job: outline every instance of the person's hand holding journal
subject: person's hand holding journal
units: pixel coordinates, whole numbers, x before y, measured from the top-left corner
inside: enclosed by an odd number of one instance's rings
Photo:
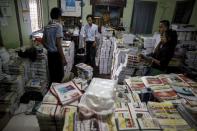
[[[139,54],[138,56],[140,61],[143,61],[147,63],[151,64],[153,59],[154,58],[146,56],[143,54]]]

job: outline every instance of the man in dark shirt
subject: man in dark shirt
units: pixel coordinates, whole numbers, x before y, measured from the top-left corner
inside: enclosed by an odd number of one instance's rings
[[[145,55],[140,54],[141,59],[149,63],[150,63],[152,68],[150,69],[156,69],[160,71],[166,71],[166,70],[171,59],[173,57],[176,45],[177,44],[173,41],[175,41],[173,37],[174,33],[172,30],[169,30],[165,31],[161,37],[161,41],[160,42],[155,49],[153,53],[148,56],[143,56]],[[151,73],[149,72],[146,75]]]

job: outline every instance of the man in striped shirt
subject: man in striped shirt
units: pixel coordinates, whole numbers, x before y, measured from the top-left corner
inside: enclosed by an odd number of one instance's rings
[[[62,79],[64,75],[64,67],[67,63],[65,57],[63,53],[62,47],[63,29],[63,28],[60,22],[61,22],[61,16],[62,12],[60,8],[53,8],[50,13],[50,14],[52,21],[46,26],[45,26],[43,34],[43,43],[46,48],[48,52],[48,63],[50,80],[50,84],[53,82],[61,82]]]

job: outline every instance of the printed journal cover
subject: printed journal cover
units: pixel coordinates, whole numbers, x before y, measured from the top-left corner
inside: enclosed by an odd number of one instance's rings
[[[55,92],[56,92],[57,95],[59,99],[63,106],[64,105],[74,101],[79,98],[82,94],[78,89],[72,82],[67,82],[69,83],[64,83],[56,85],[53,87]]]

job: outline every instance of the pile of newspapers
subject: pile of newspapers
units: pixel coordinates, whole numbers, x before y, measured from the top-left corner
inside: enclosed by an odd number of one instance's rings
[[[111,69],[113,56],[114,51],[115,47],[114,49],[115,42],[115,38],[111,37],[110,38],[104,37],[103,36],[101,43],[99,45],[98,52],[97,56],[99,61],[98,60],[99,69],[99,73],[102,74],[109,74],[111,73]]]
[[[113,79],[118,80],[118,83],[124,82],[122,81],[124,80],[126,76],[143,76],[145,73],[147,69],[147,65],[146,65],[142,62],[140,62],[138,56],[129,54],[127,54],[125,60],[126,61],[122,64],[120,64],[120,65],[115,73],[115,76],[114,74]]]
[[[154,46],[155,43],[155,39],[152,37],[141,37],[142,41],[143,39],[144,54],[147,54],[145,55],[152,53],[154,49],[155,44]]]
[[[173,24],[171,25],[173,30],[177,31],[178,40],[182,41],[182,40],[186,41],[184,40],[188,41],[192,41],[197,39],[197,32],[196,34],[197,29],[194,25],[180,24]]]
[[[13,55],[7,52],[2,54],[7,54],[6,57],[8,58],[8,61],[4,59],[6,58],[1,54],[0,58],[4,58],[2,59],[0,59],[0,108],[0,131],[4,127],[14,113],[14,112],[18,107],[20,101],[20,97],[23,95],[24,91],[24,66],[21,60]],[[7,57],[8,54],[9,57]]]
[[[111,78],[114,79],[115,75],[115,74],[117,70],[121,64],[125,63],[126,59],[125,59],[127,54],[129,53],[130,49],[124,48],[117,48],[114,53],[114,56],[112,61],[111,74]]]
[[[74,64],[74,55],[75,49],[74,51],[75,48],[74,43],[70,41],[63,41],[62,44],[63,52],[65,57],[67,61],[67,64],[64,68],[64,75],[70,74],[71,71]]]
[[[39,125],[40,125],[40,130],[43,131],[62,131],[64,122],[64,111],[62,107],[58,105],[48,104],[42,104],[39,109],[37,113],[37,117]]]
[[[74,66],[78,67],[77,68],[78,77],[86,80],[91,80],[93,76],[93,68],[92,67],[88,65],[83,63],[80,63]]]
[[[64,119],[64,111],[61,106],[61,105],[58,104],[58,101],[56,97],[49,91],[48,91],[46,95],[45,95],[41,104],[39,108],[38,109],[37,114],[36,114],[40,128],[41,131],[57,131],[62,130]]]
[[[69,119],[72,117],[67,113],[71,111],[76,111],[76,107],[78,103],[77,99],[81,96],[81,94],[73,82],[69,81],[71,82],[63,83],[52,83],[50,89],[44,97],[42,102],[40,106],[37,111],[37,114],[36,114],[40,128],[41,131],[62,131],[64,126],[64,121],[71,125],[72,125],[73,121],[73,120]],[[75,93],[79,93],[79,95],[77,97]],[[74,97],[74,95],[76,96],[74,99],[71,97]]]
[[[47,93],[46,92],[46,88],[48,87],[48,65],[47,54],[46,50],[42,47],[40,46],[36,46],[37,57],[35,61],[26,61],[26,65],[27,69],[26,71],[28,78],[26,81],[26,86],[25,90],[26,92],[33,91],[39,92],[43,94]]]

